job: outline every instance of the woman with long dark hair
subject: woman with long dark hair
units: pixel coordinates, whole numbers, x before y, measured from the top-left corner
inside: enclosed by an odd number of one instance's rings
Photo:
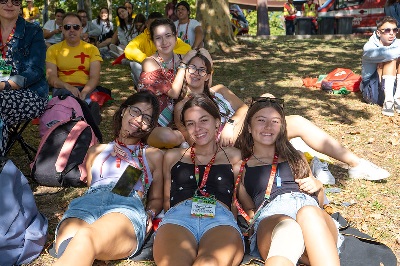
[[[341,243],[335,222],[322,208],[324,197],[323,184],[312,175],[311,170],[304,156],[295,149],[288,140],[286,123],[282,99],[267,97],[254,98],[244,121],[243,129],[237,140],[235,146],[241,150],[243,159],[239,172],[235,194],[247,200],[239,200],[243,207],[235,201],[240,213],[249,223],[249,229],[255,230],[250,239],[251,254],[255,256],[260,255],[265,261],[265,265],[296,265],[298,261],[310,265],[340,265],[337,247],[337,242]]]

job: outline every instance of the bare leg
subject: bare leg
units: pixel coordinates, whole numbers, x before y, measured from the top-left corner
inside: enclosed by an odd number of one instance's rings
[[[238,231],[234,228],[230,226],[217,226],[207,231],[200,240],[198,254],[193,266],[226,266],[239,265],[242,260],[244,253],[244,249],[242,240],[240,235]]]
[[[166,224],[158,228],[154,243],[153,252],[155,261],[158,266],[165,266],[169,265],[174,266],[188,266],[192,265],[196,257],[197,253],[197,244],[196,240],[191,232],[183,227],[178,225],[170,224]]]
[[[336,227],[331,217],[326,212],[319,208],[314,206],[305,206],[298,211],[296,219],[300,225],[303,232],[307,255],[309,262],[303,261],[314,266],[339,266],[340,264],[339,257],[336,245],[338,234]]]
[[[149,136],[147,141],[149,145],[154,147],[161,148],[172,148],[178,146],[183,142],[185,141],[185,140],[181,132],[177,130],[172,130],[171,128],[167,127],[157,127],[156,126]]]
[[[102,260],[113,260],[120,259],[130,256],[137,246],[137,242],[134,228],[130,220],[125,215],[118,213],[109,213],[99,219],[92,224],[80,227],[66,249],[64,253],[58,261],[53,265],[70,265],[74,266],[79,265],[92,265],[95,259]],[[69,231],[67,223],[62,230],[64,230],[71,232],[74,230]],[[75,226],[72,221],[69,226]],[[57,238],[57,248],[60,242]],[[65,234],[60,232],[60,235],[67,235],[67,233]]]
[[[292,266],[296,264],[291,260],[297,261],[301,255],[304,250],[304,241],[302,237],[298,238],[292,234],[280,236],[274,239],[274,245],[281,246],[283,252],[280,252],[279,255],[275,254],[270,254],[272,241],[273,237],[273,232],[277,229],[277,225],[284,221],[292,220],[294,224],[295,222],[293,219],[285,215],[279,214],[267,218],[261,221],[259,226],[257,230],[257,245],[261,256],[265,261],[265,265],[268,266],[278,265],[285,266]],[[296,222],[296,228],[281,228],[281,230],[297,230],[301,237],[301,229]],[[297,240],[300,244],[292,247],[298,246],[302,248],[293,250],[287,250],[291,249],[289,243],[294,244]],[[292,256],[297,257],[289,259],[289,257],[284,255],[285,251]],[[299,254],[295,255],[293,254],[294,252]]]
[[[309,120],[301,116],[297,115],[286,116],[288,138],[291,139],[296,137],[300,137],[306,144],[315,150],[347,164],[351,167],[354,167],[358,165],[360,158],[340,144],[338,141],[321,129]]]

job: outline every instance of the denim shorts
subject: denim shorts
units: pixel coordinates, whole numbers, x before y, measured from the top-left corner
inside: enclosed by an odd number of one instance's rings
[[[257,219],[254,224],[254,234],[250,238],[250,255],[257,257],[261,257],[258,251],[257,244],[256,233],[259,225],[262,220],[276,214],[281,214],[286,215],[290,217],[295,220],[297,213],[302,207],[307,206],[315,206],[319,208],[319,206],[316,200],[310,196],[304,193],[298,192],[292,192],[290,193],[286,193],[278,196],[274,199],[261,210],[261,214]],[[341,238],[344,238],[338,233],[338,249],[342,242]],[[340,226],[336,223],[337,228]]]
[[[96,188],[95,190],[89,189],[86,194],[71,201],[70,205],[64,214],[60,222],[57,226],[55,235],[57,236],[57,232],[60,225],[65,219],[72,218],[77,218],[91,224],[106,214],[111,213],[120,213],[126,216],[131,222],[134,228],[138,244],[136,250],[129,257],[133,256],[142,246],[145,240],[147,216],[140,198],[136,192],[130,197],[121,196],[110,192],[109,188],[105,188],[104,190]]]
[[[215,216],[213,218],[209,217],[197,217],[191,215],[192,200],[188,199],[174,206],[167,211],[161,222],[159,226],[160,227],[166,224],[173,224],[181,226],[185,228],[191,232],[195,238],[198,244],[202,236],[209,230],[215,227],[220,226],[230,226],[236,229],[240,235],[244,246],[243,236],[231,211],[217,201],[216,208]]]

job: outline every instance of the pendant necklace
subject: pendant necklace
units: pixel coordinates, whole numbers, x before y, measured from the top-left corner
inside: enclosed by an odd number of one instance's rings
[[[269,163],[265,162],[260,159],[256,157],[254,153],[252,153],[252,156],[258,161],[264,164],[270,165],[272,163]]]
[[[174,61],[174,54],[172,57],[168,62],[165,62],[161,56],[159,54],[157,50],[157,59],[160,61],[162,68],[167,69],[168,69],[168,65],[172,62]]]

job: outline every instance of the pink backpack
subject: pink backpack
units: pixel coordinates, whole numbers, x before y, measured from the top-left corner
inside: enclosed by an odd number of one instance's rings
[[[43,137],[50,128],[57,123],[63,121],[67,121],[73,118],[84,117],[84,115],[81,106],[75,98],[68,96],[59,96],[53,98],[48,102],[46,110],[44,114],[40,117],[39,122],[39,128],[40,136]]]

